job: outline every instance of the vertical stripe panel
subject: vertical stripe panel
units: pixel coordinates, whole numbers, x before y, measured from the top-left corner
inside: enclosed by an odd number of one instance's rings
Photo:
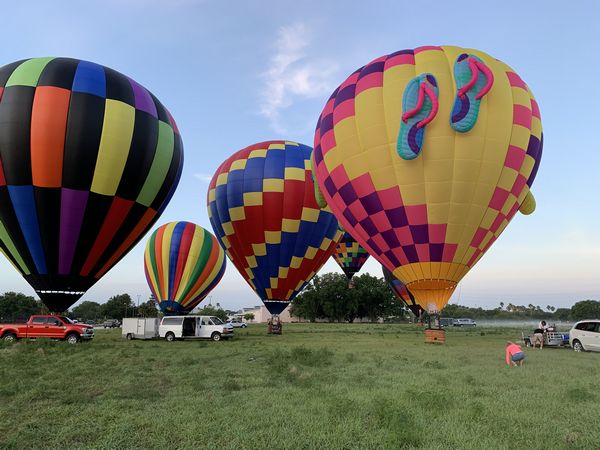
[[[46,57],[44,58],[35,58],[25,61],[15,69],[9,78],[6,84],[6,87],[11,86],[28,86],[35,87],[37,84],[41,73],[47,64],[54,58],[52,57]]]
[[[190,280],[198,264],[198,254],[199,256],[201,246],[203,245],[205,232],[203,228],[199,227],[195,227],[188,249],[187,258],[188,262],[185,266],[178,289],[175,295],[178,299],[182,300],[186,299],[184,293],[188,290],[193,283],[193,280]]]
[[[157,146],[154,158],[150,170],[140,193],[136,201],[146,206],[150,206],[162,186],[169,169],[173,155],[174,147],[174,136],[172,128],[161,120],[159,123],[159,132]]]
[[[9,235],[2,221],[0,221],[0,239],[6,247],[10,254],[16,261],[19,267],[17,269],[24,275],[29,275],[30,271],[17,249]],[[7,259],[11,260],[7,254]]]
[[[170,300],[175,300],[173,295],[177,288],[176,281],[176,274],[178,265],[184,263],[187,255],[180,254],[180,248],[186,225],[186,222],[177,222],[174,227],[170,242],[169,251],[169,275],[168,298]]]
[[[140,221],[129,235],[98,273],[96,276],[100,278],[124,255],[150,226],[152,222],[156,217],[156,211],[148,208]]]
[[[132,138],[135,119],[135,109],[121,101],[106,100],[104,120],[101,139],[91,188],[92,192],[111,196],[115,194],[123,172],[129,151]]]
[[[48,86],[41,86],[36,89],[34,97],[31,118],[31,167],[33,185],[41,187],[60,187],[62,182],[62,174],[63,158],[66,129],[70,98],[70,91],[60,88]]]
[[[131,208],[134,202],[125,200],[115,197],[107,214],[99,233],[89,254],[81,270],[81,275],[88,276],[111,241]]]
[[[45,257],[42,245],[33,190],[33,186],[8,186],[9,193],[13,207],[30,253],[34,261],[38,274],[47,274]]]
[[[163,294],[162,300],[172,300],[169,297],[169,267],[170,247],[176,222],[171,222],[165,226],[161,244],[159,248],[159,254],[161,259],[162,271],[161,284],[162,282],[161,290]]]
[[[60,226],[59,239],[59,274],[64,275],[70,274],[74,255],[82,225],[89,193],[86,191],[80,191],[63,188],[61,192]]]
[[[176,294],[180,290],[184,272],[189,265],[194,265],[195,261],[196,260],[190,259],[190,248],[196,230],[197,226],[188,222],[181,222],[185,224],[179,245],[179,256],[175,273],[173,285],[175,287],[170,291],[174,299],[180,300]]]

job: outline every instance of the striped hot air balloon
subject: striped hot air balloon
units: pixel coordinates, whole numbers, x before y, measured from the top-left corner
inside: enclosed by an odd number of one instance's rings
[[[364,248],[409,288],[419,305],[431,312],[440,311],[449,300],[458,283],[493,244],[517,212],[532,213],[535,206],[530,188],[535,178],[542,155],[542,128],[539,108],[529,88],[517,73],[506,64],[478,50],[447,46],[427,46],[397,52],[377,58],[354,72],[334,91],[320,115],[315,134],[314,164],[317,180],[326,202],[341,223]]]
[[[65,310],[76,301],[132,248],[152,226],[168,203],[178,183],[183,163],[182,141],[175,122],[168,111],[150,92],[133,80],[109,68],[82,60],[47,57],[20,61],[0,67],[0,249],[31,285],[42,300],[53,311]]]
[[[280,314],[317,272],[331,255],[341,235],[337,221],[329,210],[319,208],[315,200],[310,161],[311,148],[301,144],[285,141],[269,141],[253,145],[237,152],[229,158],[218,168],[211,181],[208,194],[208,210],[212,227],[230,259],[244,278],[262,300],[271,314]]]
[[[144,266],[147,282],[162,311],[167,315],[178,314],[187,314],[195,308],[219,282],[223,275],[226,265],[224,252],[214,235],[199,226],[189,222],[180,221],[168,223],[158,228],[151,236],[147,243],[144,258]]]

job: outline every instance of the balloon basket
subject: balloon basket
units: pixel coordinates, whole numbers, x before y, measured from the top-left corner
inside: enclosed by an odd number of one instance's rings
[[[439,329],[426,329],[425,332],[425,343],[438,344],[444,344],[445,342],[445,337],[446,333],[445,330]]]

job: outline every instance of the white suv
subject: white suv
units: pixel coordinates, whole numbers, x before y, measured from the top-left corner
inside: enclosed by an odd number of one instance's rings
[[[595,351],[600,352],[600,319],[584,320],[575,323],[569,334],[569,341],[572,348],[577,352],[586,351]]]
[[[246,328],[247,326],[247,324],[243,322],[239,319],[232,319],[227,322],[227,323],[231,324],[234,328]]]
[[[472,326],[476,326],[476,322],[472,319],[463,318],[461,319],[454,319],[453,322],[453,326],[456,327],[461,327],[465,326],[466,327]]]

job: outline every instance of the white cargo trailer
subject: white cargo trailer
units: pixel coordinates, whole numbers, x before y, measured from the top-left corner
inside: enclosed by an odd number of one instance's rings
[[[152,339],[158,337],[158,333],[160,320],[159,318],[124,318],[122,322],[122,336],[129,340],[134,339]]]

